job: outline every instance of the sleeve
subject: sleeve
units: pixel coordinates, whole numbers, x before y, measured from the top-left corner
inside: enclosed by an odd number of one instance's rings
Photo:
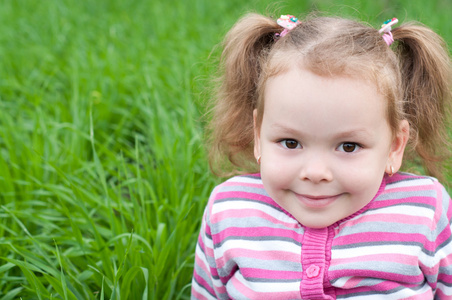
[[[212,237],[210,219],[211,212],[215,191],[214,192],[205,210],[199,235],[195,253],[195,257],[194,272],[192,282],[191,295],[191,299],[205,300],[210,299],[230,299],[227,295],[225,287],[220,279],[217,268],[214,250],[214,243]]]
[[[444,187],[436,181],[437,201],[437,205],[435,217],[436,223],[435,229],[432,231],[434,244],[432,262],[431,267],[425,276],[433,290],[435,295],[434,299],[443,300],[448,299],[452,299],[452,232],[451,228],[452,212],[452,205],[451,198]]]

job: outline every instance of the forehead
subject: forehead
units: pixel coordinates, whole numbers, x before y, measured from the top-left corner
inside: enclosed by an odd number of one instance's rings
[[[264,92],[264,106],[263,119],[274,122],[283,120],[305,126],[308,121],[311,129],[313,125],[320,127],[330,126],[334,123],[340,123],[353,125],[368,126],[380,122],[386,122],[386,101],[382,94],[378,92],[377,87],[370,82],[355,77],[335,76],[326,77],[317,75],[304,69],[293,67],[287,71],[272,77],[268,79]]]

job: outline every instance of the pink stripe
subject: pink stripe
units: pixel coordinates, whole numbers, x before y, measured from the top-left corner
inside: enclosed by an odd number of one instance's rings
[[[436,209],[434,217],[435,224],[437,224],[440,219],[443,212],[442,199],[443,195],[442,194],[442,190],[437,186],[436,190],[438,194],[438,195],[436,199],[437,201],[436,205]],[[450,205],[449,208],[450,210]]]
[[[199,245],[199,246],[203,251],[204,249],[204,255],[207,257],[214,257],[214,251],[212,248],[208,247],[205,245],[203,240],[200,235],[198,239]],[[209,266],[205,266],[208,267],[209,267],[210,271],[204,270],[206,273],[210,273],[215,276],[218,276],[217,269]],[[195,258],[195,262],[197,262],[201,267],[200,262],[204,262],[201,260],[200,260],[198,255],[196,253]],[[208,227],[207,228],[206,226],[206,232]]]
[[[233,277],[230,282],[245,298],[254,299],[276,299],[280,300],[287,299],[300,299],[300,293],[299,291],[273,292],[259,292],[255,291],[249,287],[241,283],[237,278]]]
[[[205,245],[202,237],[201,234],[198,236],[198,243],[200,248],[204,250],[205,249]]]
[[[452,299],[452,295],[446,295],[443,290],[437,289],[439,290],[437,290],[435,295],[436,299],[444,299],[444,300],[448,299]]]
[[[256,200],[272,205],[272,206],[279,207],[272,199],[272,198],[259,194],[252,193],[248,192],[238,191],[230,191],[226,192],[218,192],[215,198],[216,200],[220,200],[230,198],[236,198],[256,201]]]
[[[249,268],[240,268],[240,270],[242,274],[245,278],[252,278],[275,279],[286,279],[291,280],[298,279],[298,281],[301,277],[301,273],[303,272],[297,271],[287,271],[269,270],[265,269]]]
[[[208,246],[203,243],[204,242],[201,238],[201,242],[200,245],[204,250],[205,256],[212,257],[214,257],[215,253],[214,255],[214,250],[213,248]],[[206,228],[206,233],[209,234],[207,229]],[[207,237],[206,238],[207,240]]]
[[[407,202],[407,198],[394,199],[390,199],[372,202],[372,208],[380,208],[391,207],[398,204],[402,204],[413,203],[431,205],[431,206],[435,205],[435,201],[436,199],[432,197],[420,196],[416,197],[414,196],[412,197],[408,197],[409,201],[410,202]],[[389,193],[391,192],[386,192]]]
[[[259,188],[263,189],[264,188],[262,183],[252,183],[242,182],[228,181],[221,184],[222,187],[227,186],[235,186],[246,187]]]
[[[206,297],[195,290],[193,286],[191,292],[191,293],[194,298],[198,300],[207,300],[210,298],[206,298]]]
[[[206,280],[195,272],[193,275],[193,276],[198,284],[203,287],[207,290],[212,294],[215,295],[215,292]]]
[[[447,241],[451,235],[451,230],[449,226],[446,226],[443,230],[437,237],[435,242],[430,244],[434,245],[431,247],[434,248],[430,251],[435,251],[437,250],[436,247],[440,248],[439,247],[439,245],[440,245]],[[430,248],[428,249],[430,250]]]
[[[452,275],[449,275],[444,273],[440,273],[438,276],[438,280],[440,280],[446,284],[452,284]],[[450,256],[449,254],[448,259],[450,259],[451,255]],[[450,267],[450,260],[448,262]]]
[[[399,242],[412,242],[427,243],[424,235],[416,233],[411,234],[407,233],[399,234],[401,233],[381,232],[360,232],[362,233],[348,234],[350,235],[336,237],[334,240],[334,245],[353,245],[355,241],[355,243],[363,243],[386,242],[396,241]],[[434,245],[429,247],[429,250],[434,250]]]
[[[210,275],[210,271],[205,261],[196,253],[195,252],[195,257],[196,265],[202,269],[205,273]]]
[[[404,192],[409,191],[407,192],[419,191],[423,191],[428,190],[428,191],[432,190],[432,186],[434,183],[432,180],[431,184],[410,186],[399,187],[387,189],[388,194],[389,193],[398,192]]]
[[[421,262],[420,260],[419,265],[424,275],[429,276],[427,275],[432,275],[436,276],[437,272],[438,274],[439,263],[433,266],[427,266]]]
[[[351,294],[356,293],[360,293],[372,291],[388,291],[392,289],[400,287],[400,284],[392,280],[388,280],[372,286],[370,287],[368,286],[358,287],[351,289],[336,289],[336,295],[339,296]],[[362,278],[371,277],[369,276],[365,276]],[[413,285],[413,287],[415,286],[417,285]]]
[[[443,273],[441,273],[438,277],[441,281],[447,284],[452,284],[452,275],[448,275]]]
[[[220,287],[216,286],[214,287],[218,294],[227,294],[227,292],[225,284],[223,282],[223,285],[219,286]],[[230,277],[231,276],[228,276],[228,281]]]
[[[344,285],[342,285],[342,288],[345,289],[351,289],[356,287],[364,278],[360,277],[353,277],[349,279],[348,279]]]
[[[388,184],[399,181],[404,180],[408,178],[409,179],[421,179],[425,177],[413,175],[406,175],[399,173],[398,173],[394,175],[396,176],[390,177],[385,177],[385,179],[387,183]]]
[[[228,237],[269,237],[267,238],[276,237],[285,237],[290,238],[296,240],[299,238],[299,234],[298,234],[292,230],[288,230],[276,228],[266,227],[249,227],[245,228],[239,227],[228,227],[217,234],[216,237],[221,241]]]

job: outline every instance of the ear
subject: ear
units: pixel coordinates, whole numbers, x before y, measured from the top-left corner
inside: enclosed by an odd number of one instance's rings
[[[257,161],[259,159],[261,155],[260,142],[260,131],[256,124],[257,113],[257,109],[254,109],[253,114],[254,133],[254,155]]]
[[[410,127],[407,120],[402,120],[399,125],[399,129],[397,133],[392,142],[387,164],[385,169],[386,173],[391,175],[399,170],[402,164],[403,157],[404,151],[408,141],[409,137],[409,131]]]

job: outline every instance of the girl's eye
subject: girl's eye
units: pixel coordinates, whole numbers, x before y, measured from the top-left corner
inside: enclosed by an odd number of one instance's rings
[[[280,144],[284,147],[288,149],[294,149],[301,148],[301,146],[296,140],[290,139],[285,139],[281,141],[280,140]]]
[[[344,152],[348,153],[352,153],[355,152],[361,148],[361,146],[356,143],[350,142],[344,142],[346,143],[342,143],[338,148],[338,150]]]

